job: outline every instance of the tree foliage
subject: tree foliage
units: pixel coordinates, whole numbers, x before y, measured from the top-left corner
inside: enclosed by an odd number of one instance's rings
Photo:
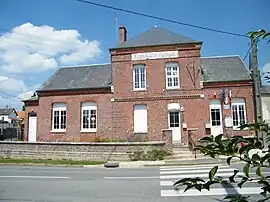
[[[250,38],[259,39],[268,39],[268,43],[270,43],[270,39],[267,38],[270,38],[270,32],[265,31],[267,30],[261,29],[260,30],[248,32],[247,34]]]
[[[270,200],[270,176],[266,176],[263,169],[270,168],[270,148],[264,151],[263,147],[262,142],[258,141],[256,137],[252,137],[246,138],[242,136],[234,136],[230,138],[224,138],[222,134],[215,137],[213,136],[208,136],[200,139],[200,145],[199,145],[193,149],[197,150],[205,155],[210,157],[215,158],[221,155],[227,156],[227,164],[230,165],[233,159],[237,159],[245,163],[242,172],[239,172],[239,170],[235,169],[233,174],[227,179],[222,177],[215,177],[218,170],[218,166],[213,167],[209,172],[209,180],[205,180],[200,178],[186,178],[178,180],[174,185],[176,187],[182,186],[186,186],[185,191],[194,188],[200,191],[204,189],[209,190],[211,189],[211,185],[216,184],[237,184],[237,186],[241,188],[245,183],[253,181],[258,183],[261,188],[261,192],[262,198],[258,202]],[[259,123],[255,124],[246,124],[241,126],[240,129],[244,129],[247,128],[251,131],[256,132],[254,131],[264,132],[267,136],[268,142],[270,139],[270,129],[268,124],[264,123]],[[249,197],[238,195],[237,196],[233,195],[231,196],[229,195],[224,198],[224,200],[234,202],[244,202],[249,201]],[[256,169],[256,175],[251,175],[251,171],[252,167]],[[260,153],[255,153],[256,149]]]

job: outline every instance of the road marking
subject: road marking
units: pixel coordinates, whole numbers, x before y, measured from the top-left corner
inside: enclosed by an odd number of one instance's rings
[[[204,173],[202,174],[195,174],[179,175],[170,175],[160,176],[160,179],[175,179],[190,178],[194,178],[198,177],[203,178],[205,177],[206,179],[209,175],[208,173]],[[232,173],[222,173],[216,172],[218,173],[214,176],[219,176],[223,177],[232,176]],[[244,175],[244,173],[243,172],[239,172],[238,175]]]
[[[200,191],[193,189],[187,190],[189,191],[184,192],[184,190],[161,190],[161,196],[164,197],[183,196],[201,196],[220,195],[242,195],[247,194],[252,195],[256,195],[260,194],[261,190],[261,188],[259,187],[249,187],[241,188],[238,187],[234,188],[214,188],[209,190],[211,191],[205,190]]]
[[[187,168],[191,169],[189,168],[199,167],[197,168],[207,166],[209,166],[207,167],[211,166],[211,168],[215,166],[226,166],[228,165],[220,164],[208,164],[202,165],[204,164],[198,164],[200,165],[196,165],[182,166],[160,166],[160,169],[175,168]]]
[[[198,177],[203,178],[207,178],[209,175],[209,173],[204,173],[200,174],[194,174],[178,175],[168,175],[160,176],[160,179],[175,179],[190,178],[194,178]],[[233,175],[233,173],[221,173],[217,172],[215,176],[218,177],[218,176],[223,177],[229,177]],[[236,177],[240,175],[240,176],[244,176],[245,174],[242,172],[238,172],[240,173],[237,173]],[[262,172],[265,174],[270,173],[270,172]],[[253,174],[254,176],[254,173],[251,173],[251,175]]]
[[[187,173],[203,173],[207,172],[208,174],[209,170],[210,169],[205,169],[207,170],[180,170],[174,171],[176,170],[170,171],[161,171],[160,173],[161,175],[170,174],[179,174],[184,173],[182,174]],[[227,169],[218,169],[219,172],[232,172],[236,169],[229,168],[225,168]]]
[[[41,179],[68,179],[71,177],[66,177],[52,176],[0,176],[0,178],[26,178]]]
[[[160,179],[160,177],[158,176],[136,176],[132,177],[126,176],[121,176],[117,177],[117,176],[115,177],[104,177],[105,179],[110,180],[125,179]]]
[[[212,166],[204,166],[200,167],[181,167],[165,168],[160,168],[160,171],[164,171],[177,170],[191,170],[206,169],[210,169],[214,167]],[[230,168],[230,166],[226,165],[222,165],[224,166],[217,166],[220,168]]]
[[[160,181],[160,186],[173,186],[176,181],[179,181],[177,180],[173,181]],[[256,183],[260,181],[258,180],[255,180],[251,181],[247,181],[247,183]],[[243,179],[241,178],[234,178],[236,182],[237,181],[241,181]],[[207,181],[210,179],[205,179],[203,180]]]

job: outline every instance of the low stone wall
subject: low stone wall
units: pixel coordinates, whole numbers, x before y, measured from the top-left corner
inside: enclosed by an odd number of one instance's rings
[[[101,161],[128,161],[129,159],[128,155],[135,151],[142,150],[146,151],[154,149],[162,149],[166,148],[165,142],[161,141],[151,142],[135,142],[103,143],[74,143],[52,142],[38,142],[34,143],[24,142],[0,141],[0,157],[5,158],[24,158],[47,159],[61,159],[78,160]]]

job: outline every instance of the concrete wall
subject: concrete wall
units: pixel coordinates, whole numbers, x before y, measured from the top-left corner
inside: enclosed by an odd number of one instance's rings
[[[266,95],[262,95],[262,106],[263,120],[267,121],[265,122],[269,124],[270,124],[270,94]]]
[[[129,159],[128,155],[135,151],[142,150],[147,151],[153,149],[161,149],[166,148],[165,142],[158,141],[154,142],[131,142],[109,143],[74,143],[52,142],[38,142],[34,143],[22,142],[12,142],[4,141],[0,143],[0,158],[23,158],[46,159],[62,159],[79,160],[102,161],[128,161]],[[166,141],[171,141],[171,134],[165,134],[169,140]]]

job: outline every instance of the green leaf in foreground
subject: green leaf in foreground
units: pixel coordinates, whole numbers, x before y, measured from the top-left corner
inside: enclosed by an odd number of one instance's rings
[[[230,165],[230,163],[233,157],[231,156],[227,158],[227,164]]]
[[[244,174],[249,178],[250,174],[250,164],[248,163],[244,166],[243,170]]]
[[[209,172],[209,179],[212,180],[213,180],[216,173],[217,173],[218,167],[219,166],[216,166],[212,168]]]

